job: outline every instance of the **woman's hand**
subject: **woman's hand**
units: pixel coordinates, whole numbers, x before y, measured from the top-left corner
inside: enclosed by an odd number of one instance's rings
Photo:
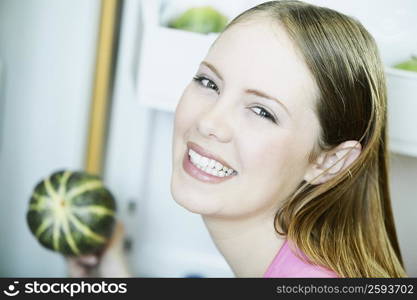
[[[117,222],[112,236],[105,248],[100,253],[75,257],[67,257],[68,268],[70,277],[131,277],[130,273],[127,267],[126,258],[124,251],[124,237],[125,235],[123,223]]]

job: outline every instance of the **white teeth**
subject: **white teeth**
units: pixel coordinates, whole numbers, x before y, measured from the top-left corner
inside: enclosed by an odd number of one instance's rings
[[[222,164],[215,160],[202,156],[193,150],[189,149],[188,153],[190,157],[190,162],[197,167],[207,173],[214,176],[221,177],[230,176],[235,171],[232,169],[230,169],[222,165]]]
[[[214,172],[216,171],[208,167],[206,167],[205,173],[206,172],[211,175],[216,176],[217,174],[217,172]]]
[[[199,156],[195,155],[193,159],[193,161],[195,164],[199,164],[201,159],[201,156]]]
[[[223,165],[218,162],[216,162],[215,167],[216,170],[219,171],[223,168]]]
[[[210,160],[206,157],[202,157],[200,161],[200,165],[203,167],[206,167],[208,165],[209,161]]]
[[[211,159],[208,165],[210,169],[213,169],[215,167],[216,163],[216,161],[212,159]]]
[[[195,154],[191,153],[190,155],[190,159],[193,163],[194,162],[196,161],[196,157]]]

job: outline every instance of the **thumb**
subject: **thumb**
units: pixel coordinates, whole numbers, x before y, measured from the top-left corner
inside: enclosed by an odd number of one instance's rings
[[[115,228],[112,236],[106,249],[103,253],[101,260],[101,264],[97,267],[99,267],[99,272],[105,277],[128,277],[129,273],[126,260],[126,255],[124,251],[124,240],[125,234],[124,225],[120,222],[118,222]]]
[[[114,227],[113,233],[106,247],[109,251],[113,251],[122,252],[123,250],[124,241],[125,233],[125,229],[123,223],[119,221],[118,220]]]

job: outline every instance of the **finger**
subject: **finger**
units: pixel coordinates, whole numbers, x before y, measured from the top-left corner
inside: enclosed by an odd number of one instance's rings
[[[107,244],[105,248],[103,249],[102,254],[103,254],[109,251],[120,251],[123,247],[123,243],[125,235],[125,231],[123,223],[119,221],[116,222],[112,235]]]
[[[81,264],[82,265],[92,267],[97,265],[99,260],[97,256],[95,255],[83,255],[85,256],[81,256],[76,259],[77,263]]]
[[[69,259],[68,262],[68,266],[69,276],[72,277],[86,277],[87,275],[87,270],[79,265],[76,260],[73,259]]]
[[[114,231],[112,237],[110,241],[110,243],[114,244],[118,243],[123,240],[124,234],[125,236],[125,231],[123,223],[119,222],[117,222],[115,226]]]

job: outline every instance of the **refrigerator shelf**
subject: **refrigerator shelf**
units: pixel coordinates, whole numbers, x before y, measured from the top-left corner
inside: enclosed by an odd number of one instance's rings
[[[158,11],[159,13],[159,1],[143,1],[142,5],[143,33],[137,80],[137,96],[140,104],[147,107],[170,112],[174,112],[176,106],[185,88],[191,80],[213,41],[218,37],[218,33],[202,34],[164,27],[160,25]]]
[[[400,154],[417,157],[417,72],[405,71],[389,67],[386,67],[386,72],[388,96],[388,129],[389,143],[388,145],[391,151]]]

